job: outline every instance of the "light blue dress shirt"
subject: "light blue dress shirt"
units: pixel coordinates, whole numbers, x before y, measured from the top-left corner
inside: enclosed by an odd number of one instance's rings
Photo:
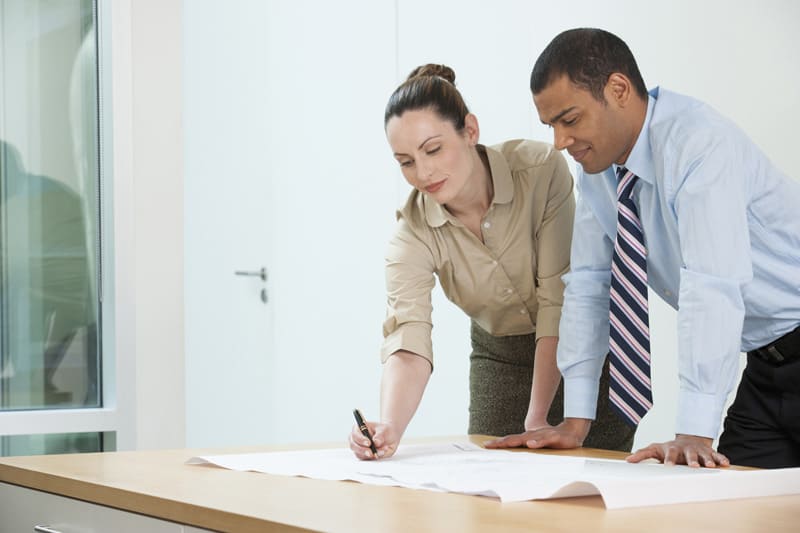
[[[725,400],[737,381],[739,353],[763,346],[800,325],[800,184],[779,171],[737,126],[700,101],[658,88],[650,92],[646,117],[641,133],[625,165],[640,178],[633,195],[644,228],[650,296],[657,294],[678,311],[678,364],[680,383],[676,433],[717,438]],[[595,419],[598,379],[609,342],[609,299],[610,269],[617,220],[615,167],[590,176],[579,169],[577,179],[578,198],[571,254],[571,272],[563,277],[566,285],[557,362],[565,380],[565,416]]]

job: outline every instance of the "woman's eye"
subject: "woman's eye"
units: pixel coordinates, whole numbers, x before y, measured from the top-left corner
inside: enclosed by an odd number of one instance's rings
[[[442,147],[436,147],[426,151],[427,154],[430,155],[437,153],[440,149]]]
[[[399,165],[402,167],[407,167],[411,165],[413,161],[407,160],[404,161],[399,161]]]

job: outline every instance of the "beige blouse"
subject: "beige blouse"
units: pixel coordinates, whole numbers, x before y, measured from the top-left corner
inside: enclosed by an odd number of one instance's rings
[[[513,140],[491,147],[477,146],[486,152],[494,185],[494,198],[481,224],[483,243],[443,207],[417,190],[412,191],[406,204],[397,214],[398,227],[386,254],[387,316],[383,325],[384,341],[381,353],[382,362],[399,349],[418,354],[433,363],[431,335],[431,295],[436,275],[446,296],[490,334],[500,336],[536,333],[536,337],[557,336],[563,296],[561,276],[568,271],[574,211],[573,182],[564,157],[549,144],[527,140]]]

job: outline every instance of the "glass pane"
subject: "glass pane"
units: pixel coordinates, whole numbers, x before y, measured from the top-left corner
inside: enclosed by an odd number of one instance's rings
[[[0,0],[0,350],[0,409],[36,409],[87,406],[100,407],[100,350],[98,330],[98,160],[98,106],[94,8],[92,0]]]
[[[0,456],[33,455],[98,452],[103,451],[116,451],[115,433],[90,432],[92,433],[76,433],[33,435],[20,435],[0,437]]]

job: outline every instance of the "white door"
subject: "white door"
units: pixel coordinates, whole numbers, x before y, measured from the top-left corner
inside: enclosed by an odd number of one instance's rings
[[[333,440],[343,440],[352,422],[353,406],[377,416],[381,327],[384,311],[383,251],[395,219],[397,172],[384,138],[381,111],[395,83],[394,2],[266,2],[254,0],[225,3],[198,0],[184,3],[185,37],[185,166],[187,446],[199,446]],[[268,278],[236,276],[234,271],[256,271],[265,267]],[[370,25],[342,22],[372,20]]]
[[[233,17],[238,11],[222,9],[215,2],[191,2],[184,5],[184,37],[185,229],[185,297],[187,428],[187,445],[227,444],[247,434],[247,442],[266,440],[271,434],[269,425],[250,422],[245,426],[242,419],[268,405],[270,371],[268,355],[272,346],[272,323],[267,282],[259,276],[237,276],[236,271],[252,272],[267,271],[269,261],[270,187],[267,164],[269,154],[264,148],[267,126],[264,113],[253,104],[263,98],[266,82],[265,69],[249,60],[267,45],[261,21],[266,4],[250,1],[251,16]]]

